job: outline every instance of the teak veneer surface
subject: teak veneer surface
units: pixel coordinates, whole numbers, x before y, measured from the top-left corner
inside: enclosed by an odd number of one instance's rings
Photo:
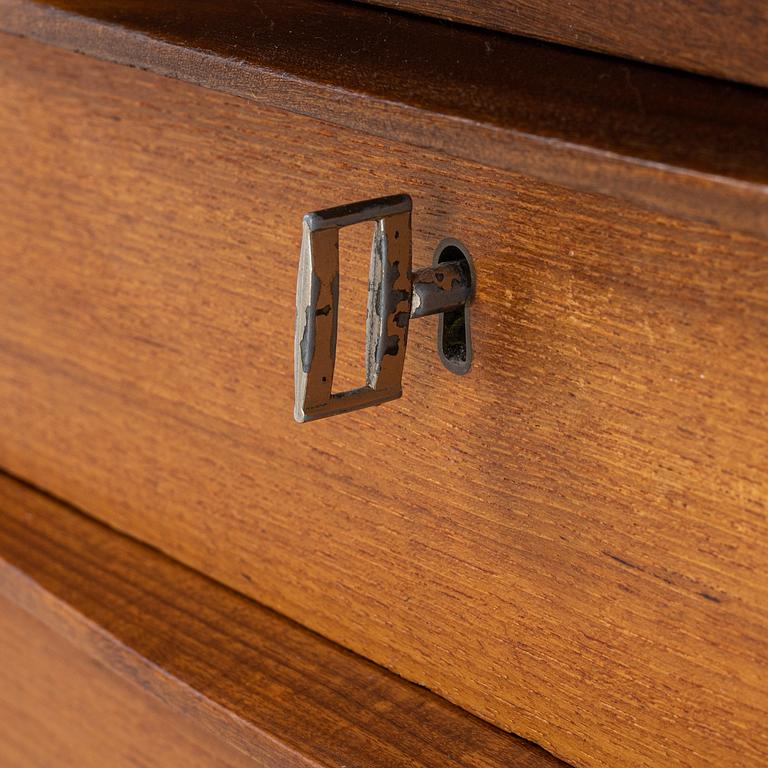
[[[358,5],[312,0],[232,0],[225,4],[208,0],[57,0],[48,4],[25,0],[0,0],[0,29],[246,97],[258,103],[316,117],[333,124],[404,142],[587,192],[599,192],[642,205],[666,215],[689,217],[763,236],[768,235],[768,93],[758,89],[526,40]]]
[[[194,766],[322,768],[361,766],[372,768],[567,768],[536,746],[505,733],[209,579],[6,476],[0,475],[0,736],[0,764],[25,766],[148,766],[165,768]]]
[[[157,699],[124,679],[5,598],[0,598],[0,764],[5,768],[251,768],[264,766],[199,728],[182,714],[173,713]]]
[[[379,5],[538,38],[581,48],[585,48],[764,86],[768,85],[768,5],[762,0],[570,0],[480,0],[367,0]]]
[[[602,196],[582,194],[394,140],[382,139],[169,79],[8,37],[0,55],[0,258],[0,465],[344,645],[580,766],[763,766],[768,748],[767,590],[768,252],[765,240],[655,214]],[[434,317],[412,324],[402,401],[308,425],[294,425],[292,371],[295,275],[304,211],[400,191],[414,198],[414,267],[429,263],[435,243],[448,235],[462,239],[475,260],[474,367],[464,378],[451,375],[437,362]],[[364,291],[370,249],[364,244],[343,252],[342,284]],[[341,369],[353,372],[349,347],[341,347]],[[344,313],[341,336],[360,329]]]

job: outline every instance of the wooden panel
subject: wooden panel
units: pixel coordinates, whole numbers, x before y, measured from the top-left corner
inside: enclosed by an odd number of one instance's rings
[[[491,28],[514,34],[528,35],[550,41],[761,85],[768,85],[768,6],[760,0],[712,0],[693,2],[685,0],[572,0],[566,3],[555,0],[485,0],[479,3],[466,0],[366,0],[383,6]]]
[[[0,475],[0,682],[0,756],[3,765],[86,766],[190,766],[320,768],[343,767],[567,768],[541,749],[501,731],[276,614],[6,476]]]
[[[164,705],[137,686],[131,685],[6,599],[0,598],[0,761],[4,768],[187,768],[252,768],[267,764],[249,758],[210,734],[204,734],[181,715],[174,715]]]
[[[384,17],[380,9],[312,0],[230,0],[223,11],[221,3],[206,1],[182,4],[175,0],[59,0],[46,4],[22,0],[0,0],[0,29],[230,92],[268,106],[274,106],[364,131],[388,141],[392,138],[583,191],[604,193],[668,215],[681,216],[768,236],[768,159],[765,137],[768,133],[768,93],[755,89],[528,41],[407,16]]]
[[[604,197],[582,194],[423,148],[378,138],[163,78],[11,39],[3,47],[0,141],[8,149],[0,177],[2,262],[0,344],[1,464],[343,644],[581,766],[763,765],[766,748],[766,475],[768,252],[765,241],[644,211]],[[412,326],[402,401],[301,427],[291,421],[293,304],[302,212],[332,203],[407,191],[415,200],[415,268],[427,263],[439,238],[460,237],[476,259],[475,366],[467,377],[452,377],[436,361],[433,319]],[[349,250],[341,279],[366,284],[368,250]]]

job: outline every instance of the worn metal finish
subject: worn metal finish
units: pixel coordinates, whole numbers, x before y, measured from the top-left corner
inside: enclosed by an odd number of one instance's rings
[[[472,276],[466,264],[460,262],[440,264],[412,273],[411,198],[405,194],[355,203],[304,215],[303,235],[297,282],[295,349],[295,417],[300,423],[385,402],[400,397],[402,376],[410,319],[462,308],[471,296]],[[339,229],[366,221],[375,221],[370,265],[367,316],[365,384],[359,388],[339,393],[332,392],[336,347],[339,301]]]
[[[413,276],[412,291],[411,318],[414,319],[440,313],[459,308],[466,304],[471,294],[471,279],[468,266],[463,261],[443,263],[416,271]]]
[[[411,199],[405,194],[348,205],[308,214],[304,217],[302,246],[297,283],[297,305],[295,347],[295,419],[302,422],[382,403],[400,397],[402,372],[406,349],[411,291]],[[332,394],[339,301],[339,229],[366,221],[375,221],[371,258],[367,320],[365,385],[360,388]]]

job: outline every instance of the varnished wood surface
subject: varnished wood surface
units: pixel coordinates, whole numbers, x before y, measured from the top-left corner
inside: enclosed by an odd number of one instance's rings
[[[580,194],[392,140],[386,141],[175,81],[10,38],[0,61],[0,141],[5,150],[0,176],[0,310],[0,464],[301,622],[580,766],[763,766],[766,752],[766,581],[768,254],[765,241],[649,213],[607,198]],[[435,352],[435,319],[418,320],[411,329],[402,401],[301,427],[292,421],[292,344],[296,266],[304,211],[399,191],[414,197],[414,267],[427,265],[440,238],[456,236],[468,247],[477,267],[473,371],[459,378],[442,369]],[[369,249],[363,244],[343,256],[342,285],[366,286]],[[340,349],[341,369],[353,376],[351,349]],[[341,334],[360,329],[344,314]]]
[[[538,747],[506,734],[463,711],[144,546],[0,474],[0,714],[0,764],[16,766],[148,766],[165,768],[194,766],[367,767],[567,768]]]
[[[367,0],[379,5],[546,40],[702,73],[764,86],[768,84],[768,6],[761,0],[642,0],[638,2],[627,0],[485,0],[477,3],[466,0]]]
[[[519,172],[574,189],[608,194],[669,215],[690,217],[757,234],[768,234],[768,95],[761,90],[464,27],[457,27],[359,5],[311,0],[233,0],[225,5],[204,0],[180,4],[175,0],[57,0],[51,4],[23,0],[0,0],[0,29],[179,78],[346,127],[363,130],[387,140],[394,138],[508,171]]]
[[[209,732],[201,732],[194,722],[179,714],[173,714],[156,698],[128,682],[5,598],[0,598],[0,764],[5,768],[191,768],[258,768],[269,764],[248,757]]]

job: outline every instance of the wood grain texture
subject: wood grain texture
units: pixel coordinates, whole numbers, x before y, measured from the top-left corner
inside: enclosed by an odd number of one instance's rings
[[[156,698],[125,680],[5,598],[0,597],[0,762],[4,768],[252,768],[269,764],[247,757],[212,734],[204,732],[182,714],[174,714]]]
[[[366,0],[378,5],[537,38],[554,42],[764,86],[768,85],[768,6],[760,0],[641,0],[571,0],[566,3],[555,0],[485,0],[478,2],[463,0]]]
[[[668,215],[688,217],[763,236],[768,235],[768,95],[761,90],[472,29],[350,4],[309,0],[234,0],[226,4],[204,0],[180,4],[175,0],[60,0],[45,4],[24,0],[0,0],[0,29],[246,97],[262,105],[282,108],[384,138],[396,137],[411,144],[582,191],[604,193]]]
[[[0,666],[0,757],[3,765],[44,766],[194,766],[322,768],[331,766],[506,768],[567,768],[540,748],[501,731],[438,698],[156,552],[7,477],[0,474],[0,615],[2,662]]]
[[[763,766],[766,753],[766,581],[768,250],[764,240],[654,214],[603,196],[579,194],[476,163],[253,104],[248,101],[24,41],[7,39],[0,69],[0,141],[7,150],[0,175],[0,309],[0,464],[325,635],[581,766]],[[473,310],[475,365],[466,377],[451,376],[436,361],[434,317],[411,327],[402,401],[301,427],[292,422],[292,362],[295,274],[304,211],[395,192],[414,197],[414,267],[427,264],[439,239],[456,236],[469,248],[477,267],[477,298]],[[348,248],[341,277],[345,284],[365,286],[369,249]],[[345,314],[341,332],[356,330]],[[340,362],[352,371],[346,346]]]

